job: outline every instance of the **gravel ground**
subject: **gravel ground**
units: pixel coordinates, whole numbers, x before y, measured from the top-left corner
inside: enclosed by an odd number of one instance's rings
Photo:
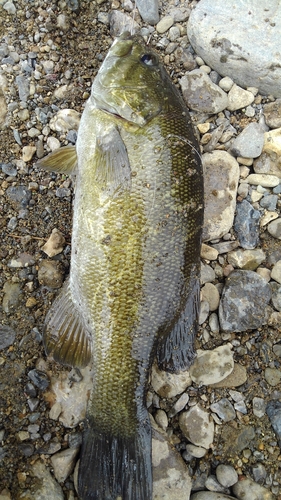
[[[91,83],[112,41],[108,19],[108,12],[124,10],[120,2],[80,2],[80,12],[75,11],[76,2],[34,0],[30,1],[18,0],[13,3],[0,1],[0,119],[5,123],[1,131],[0,199],[1,213],[0,223],[2,242],[0,284],[1,294],[0,321],[1,325],[0,354],[1,377],[0,382],[0,498],[34,498],[24,494],[31,486],[30,468],[39,456],[52,471],[51,457],[55,452],[67,449],[71,441],[78,442],[80,427],[69,429],[54,415],[50,418],[51,393],[45,394],[50,376],[55,377],[64,370],[45,358],[41,337],[42,327],[46,313],[69,271],[73,188],[71,180],[62,175],[38,171],[34,166],[35,161],[51,150],[75,141],[77,114],[73,112],[70,126],[57,130],[49,123],[59,110],[70,109],[80,113],[89,94]],[[281,457],[278,439],[265,412],[267,402],[280,400],[280,329],[278,321],[245,331],[243,335],[219,332],[211,328],[208,315],[203,319],[196,343],[196,349],[212,350],[224,343],[232,343],[234,361],[247,372],[247,381],[233,389],[243,395],[244,406],[235,407],[234,417],[228,420],[213,409],[216,428],[212,445],[202,458],[194,456],[191,449],[186,448],[188,441],[180,426],[178,412],[172,411],[180,393],[173,397],[160,397],[151,386],[149,394],[149,410],[167,432],[187,463],[194,490],[206,489],[206,480],[212,481],[218,464],[232,464],[240,477],[247,476],[264,485],[276,499],[281,499],[280,463]],[[184,32],[186,21],[178,23],[179,34],[187,44],[188,50],[184,61],[160,48],[158,42],[162,35],[143,23],[137,13],[135,21],[152,32],[151,43],[163,57],[166,66],[176,85],[185,73],[203,64],[187,43]],[[230,399],[229,387],[213,387],[194,383],[186,389],[189,399],[189,408],[198,403],[209,412],[212,404],[224,399]],[[265,252],[266,258],[262,265],[268,274],[281,257],[280,240],[261,228],[257,247]],[[221,293],[229,272],[233,269],[226,256],[219,254],[215,260],[202,260],[216,272],[213,282]],[[228,120],[240,133],[252,120],[243,110],[225,114]],[[58,231],[56,245],[63,248],[55,255],[47,255],[42,249],[55,227]],[[76,498],[72,473],[61,484],[64,498],[72,500]],[[195,7],[197,2],[163,2],[161,6],[161,18],[168,11],[168,7]],[[195,123],[216,123],[219,114],[205,115],[192,113]],[[275,100],[258,95],[255,102],[260,108]],[[206,140],[207,127],[199,127],[202,147]],[[278,217],[280,211],[280,193],[277,189],[277,203],[274,210]],[[236,240],[232,227],[226,239],[213,242]],[[245,199],[242,188],[237,201]],[[129,16],[130,2],[125,2]],[[180,410],[187,409],[187,400]],[[271,319],[275,308],[271,305]],[[258,406],[253,409],[253,398]],[[274,312],[281,310],[279,303]],[[180,44],[176,37],[175,48]]]

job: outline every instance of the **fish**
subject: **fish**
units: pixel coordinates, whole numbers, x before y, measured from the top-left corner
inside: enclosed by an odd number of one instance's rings
[[[194,339],[198,328],[200,257],[204,202],[204,188],[200,149],[188,110],[180,94],[157,55],[140,36],[124,32],[113,42],[92,84],[91,93],[81,117],[76,145],[62,147],[37,162],[39,168],[75,176],[75,188],[70,275],[46,316],[43,337],[46,353],[64,365],[81,367],[93,363],[93,384],[87,407],[78,474],[78,493],[81,500],[151,500],[153,493],[151,453],[152,431],[146,404],[146,394],[150,371],[155,355],[160,369],[175,373],[188,368],[194,360]]]

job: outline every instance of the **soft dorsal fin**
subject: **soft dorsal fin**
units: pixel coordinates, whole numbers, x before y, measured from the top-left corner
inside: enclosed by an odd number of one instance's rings
[[[111,128],[108,133],[97,137],[96,142],[95,160],[96,168],[96,176],[95,180],[96,184],[106,196],[118,196],[120,193],[130,189],[131,185],[131,170],[127,151],[124,143],[117,128]]]
[[[45,348],[47,355],[52,355],[54,360],[66,365],[71,366],[84,367],[91,361],[91,340],[90,335],[84,327],[83,321],[72,299],[69,281],[66,281],[61,292],[52,305],[46,317],[43,338]]]
[[[76,150],[75,146],[69,145],[58,149],[54,151],[45,157],[41,159],[36,162],[35,166],[41,169],[49,171],[71,175],[74,173],[77,165],[77,157]]]

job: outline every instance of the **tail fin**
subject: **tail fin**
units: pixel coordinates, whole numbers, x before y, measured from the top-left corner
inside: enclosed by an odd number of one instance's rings
[[[110,436],[95,430],[92,425],[85,429],[83,437],[79,470],[78,477],[78,489],[79,497],[83,500],[152,500],[152,476],[151,453],[151,431],[150,424],[148,423],[144,426],[140,426],[134,435],[130,437]]]

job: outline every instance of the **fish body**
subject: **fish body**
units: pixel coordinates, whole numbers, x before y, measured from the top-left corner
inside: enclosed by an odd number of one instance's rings
[[[160,367],[172,372],[188,368],[194,358],[193,341],[197,328],[199,296],[199,261],[203,216],[203,177],[199,150],[188,112],[180,95],[153,51],[147,47],[141,38],[124,33],[113,44],[93,84],[91,94],[81,118],[75,152],[69,147],[40,161],[39,166],[52,170],[69,172],[76,169],[76,176],[70,277],[47,315],[44,336],[45,350],[58,361],[71,366],[82,366],[93,362],[93,386],[88,404],[78,479],[79,496],[83,500],[150,500],[152,496],[151,449],[151,428],[145,402],[147,381],[153,357],[156,353]]]

